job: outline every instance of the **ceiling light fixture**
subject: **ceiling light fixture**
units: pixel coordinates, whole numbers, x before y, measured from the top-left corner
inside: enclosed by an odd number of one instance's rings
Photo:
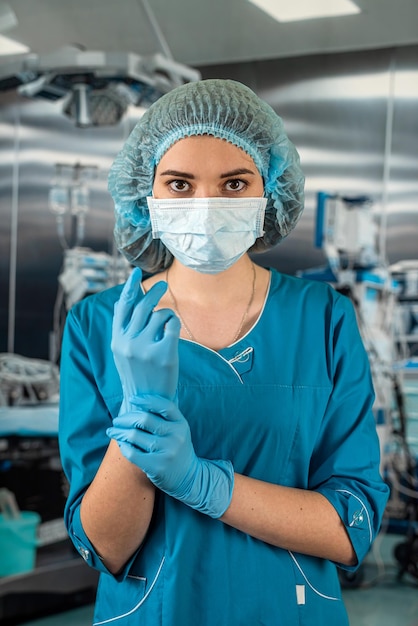
[[[294,0],[290,3],[289,0],[249,0],[254,4],[279,22],[287,22],[347,15],[361,13],[360,9],[355,3],[350,0]]]
[[[20,54],[28,53],[30,50],[28,47],[16,41],[4,36],[0,35],[0,56]]]

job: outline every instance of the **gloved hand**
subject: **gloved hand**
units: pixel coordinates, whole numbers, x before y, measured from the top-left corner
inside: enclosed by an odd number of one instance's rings
[[[111,347],[124,392],[123,410],[128,410],[127,397],[144,394],[157,394],[171,400],[175,399],[178,379],[178,345],[180,330],[180,322],[171,309],[153,310],[168,287],[165,282],[157,282],[140,301],[138,295],[140,291],[142,272],[138,267],[132,271],[123,289],[119,301],[115,304],[112,331]]]
[[[234,471],[230,461],[210,460],[197,457],[192,442],[189,424],[178,408],[173,402],[158,396],[143,396],[129,399],[131,406],[135,406],[135,411],[120,415],[113,420],[113,426],[107,430],[108,436],[116,440],[124,456],[130,461],[143,470],[156,487],[193,508],[214,518],[220,518],[229,506],[231,500],[234,482]]]

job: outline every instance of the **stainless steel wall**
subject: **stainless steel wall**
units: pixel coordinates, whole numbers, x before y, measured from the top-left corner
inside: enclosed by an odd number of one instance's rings
[[[289,135],[298,148],[306,177],[306,210],[295,231],[273,251],[259,258],[261,264],[274,266],[288,273],[325,263],[323,253],[313,247],[317,191],[355,195],[368,195],[373,198],[376,215],[381,221],[385,236],[383,240],[389,262],[418,257],[418,46],[396,49],[263,61],[199,68],[203,77],[228,77],[247,83],[271,104],[283,118]],[[44,358],[48,356],[48,336],[52,327],[53,310],[62,258],[62,250],[56,233],[55,220],[48,207],[48,196],[56,162],[98,166],[99,175],[89,180],[90,202],[84,245],[98,251],[112,251],[113,208],[106,187],[106,173],[113,159],[136,120],[137,112],[132,110],[118,126],[109,128],[79,129],[61,113],[61,104],[19,99],[15,93],[0,93],[0,351],[7,351],[10,278],[10,262],[16,249],[16,270],[14,351],[27,356]]]
[[[296,271],[324,261],[322,254],[313,247],[313,238],[317,191],[353,195],[369,195],[373,200],[377,219],[381,220],[388,260],[392,263],[400,259],[418,258],[418,46],[394,49],[277,60],[202,69],[203,76],[233,78],[247,83],[271,104],[284,119],[289,136],[298,148],[306,178],[306,207],[302,218],[293,234],[264,259],[287,271]]]

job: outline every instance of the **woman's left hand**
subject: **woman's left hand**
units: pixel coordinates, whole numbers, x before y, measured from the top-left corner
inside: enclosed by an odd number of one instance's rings
[[[174,402],[158,396],[129,397],[129,403],[134,411],[120,415],[114,419],[113,426],[107,430],[107,435],[117,441],[123,455],[130,461],[142,469],[154,485],[169,495],[202,512],[216,518],[221,517],[229,505],[232,495],[234,476],[232,465],[229,461],[211,461],[197,457],[192,441],[189,424]]]

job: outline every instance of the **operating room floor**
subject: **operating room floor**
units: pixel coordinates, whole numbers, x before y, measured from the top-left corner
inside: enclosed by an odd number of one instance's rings
[[[375,543],[373,551],[366,558],[362,571],[363,580],[360,587],[345,588],[343,593],[350,620],[350,626],[418,626],[418,580],[407,574],[398,581],[398,565],[393,556],[393,546],[405,540],[405,536],[389,534],[380,534]],[[92,626],[93,607],[89,605],[66,612],[27,622],[23,626]]]

